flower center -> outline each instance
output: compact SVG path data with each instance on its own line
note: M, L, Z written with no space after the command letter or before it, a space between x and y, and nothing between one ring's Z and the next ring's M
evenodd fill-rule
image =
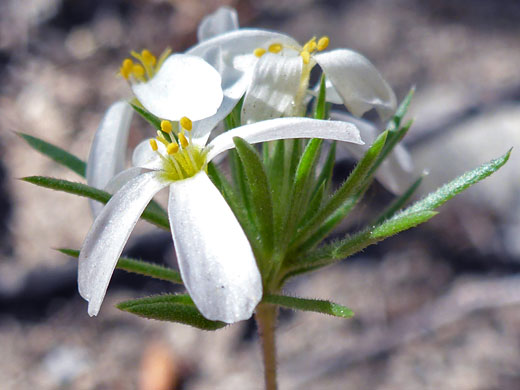
M260 47L254 50L254 55L260 58L262 56L267 52L271 53L276 54L280 53L284 48L294 50L298 52L301 57L304 64L308 65L313 54L317 52L325 50L328 47L330 40L328 36L323 36L316 42L316 36L307 41L303 47L296 47L291 45L287 45L280 43L274 43L270 45L267 49Z
M175 123L175 127L181 130L175 131L172 122L164 120L161 123L161 131L157 131L157 138L149 140L151 147L159 156L163 163L163 174L165 179L169 181L176 181L185 179L193 176L205 168L207 163L206 159L208 148L201 148L192 144L191 134L192 124L191 119L184 117L180 119L179 123ZM166 147L166 154L159 153L157 141L161 143ZM188 138L186 136L187 132Z
M130 58L126 58L122 63L120 70L120 75L127 80L137 82L145 82L149 80L157 73L164 62L171 53L171 49L168 48L163 51L158 60L148 49L141 50L141 54L131 50L131 55L136 60L135 62Z

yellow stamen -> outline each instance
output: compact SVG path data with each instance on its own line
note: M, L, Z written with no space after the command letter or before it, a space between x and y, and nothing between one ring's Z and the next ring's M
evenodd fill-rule
M179 141L180 143L184 150L189 144L187 139L183 133L179 133L178 136Z
M314 37L311 39L304 45L303 50L304 51L313 52L316 48L316 38Z
M133 63L133 62L131 59L127 58L122 63L122 65L120 69L120 73L127 81L132 73Z
M301 52L300 53L300 57L301 55L304 64L309 64L310 60L310 53L308 51L304 50Z
M189 118L185 117L182 117L180 120L180 124L185 130L190 131L192 130L192 122Z
M175 142L171 142L173 143L168 144L167 149L166 148L168 154L171 155L177 153L179 149L179 145Z
M320 38L317 45L317 50L320 51L324 50L328 47L330 40L328 36L324 36Z
M272 53L279 53L282 49L283 48L281 44L277 43L276 43L269 45L268 51Z
M255 56L259 58L263 56L266 52L267 51L263 48L256 48L253 53L254 53Z
M132 66L132 73L138 80L145 81L144 78L145 70L142 65L136 64Z
M145 49L143 51L142 49L141 56L142 61L145 65L154 66L156 63L156 58L149 50Z
M157 151L158 150L158 146L156 140L154 139L150 139L150 145L153 151Z
M171 133L173 128L172 129L172 124L170 121L166 120L162 120L160 126L161 126L161 130L167 133Z
M133 51L130 52L131 56L140 63L134 66L133 62L129 62L130 65L123 64L126 68L121 67L121 74L126 78L134 76L137 81L144 82L151 79L159 70L166 58L170 55L171 51L169 48L165 50L158 59L147 49L143 49L140 53ZM136 68L137 65L141 68Z

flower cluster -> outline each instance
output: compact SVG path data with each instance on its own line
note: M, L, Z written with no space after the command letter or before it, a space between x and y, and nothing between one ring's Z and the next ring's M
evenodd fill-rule
M362 55L347 49L327 50L329 37L313 38L302 46L291 37L271 31L239 28L235 10L222 8L202 21L198 31L199 43L182 54L172 54L167 49L158 59L146 49L123 61L119 74L130 84L135 97L131 102L117 102L109 108L96 134L87 163L87 181L89 185L114 194L105 207L92 200L92 208L96 218L80 251L78 281L80 294L89 302L89 314L97 316L114 269L130 234L144 210L156 193L165 187L169 187L168 217L182 280L195 304L205 318L230 323L249 318L262 298L268 279L259 269L259 259L235 214L207 174L208 165L218 154L235 147L234 138L239 137L252 144L276 140L308 138L343 141L358 159L369 147L364 143L374 141L377 130L361 120L349 117L337 121L306 118L307 104L320 90L319 86L309 89L310 74L315 64L320 66L326 78L324 93L329 103L342 104L356 117L374 107L385 121L396 110L396 99L392 90L372 64ZM142 142L134 151L131 168L123 170L127 136L134 107L160 122L156 137ZM397 148L394 160L386 162L385 181L393 191L400 192L409 182L410 163L404 150ZM219 135L207 144L210 133L225 118L237 110L242 124Z

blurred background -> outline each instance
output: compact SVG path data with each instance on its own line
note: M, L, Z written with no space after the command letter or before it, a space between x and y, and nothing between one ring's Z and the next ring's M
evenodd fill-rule
M278 331L280 389L384 389L511 390L520 388L520 48L520 2L516 0L348 0L204 1L186 0L4 0L0 2L0 377L1 389L262 389L262 366L254 322L243 322L211 334L184 326L143 320L118 311L113 304L124 299L175 289L169 285L116 271L100 316L89 319L85 303L76 292L76 261L56 253L55 247L79 248L92 221L86 199L45 190L15 179L30 175L46 175L75 180L82 179L33 151L13 132L21 130L56 144L84 159L102 114L113 101L129 96L128 86L115 74L130 50L146 48L157 54L168 46L179 52L196 43L196 28L203 16L226 4L237 8L241 25L280 30L304 42L314 35L330 35L332 47L347 47L365 54L377 67L402 99L413 84L418 88L409 113L416 120L405 142L412 153L417 172L430 171L420 190L424 193L515 146L511 160L500 172L445 205L431 222L370 248L357 256L317 273L291 282L286 291L301 296L332 299L353 309L357 315L351 320L282 311ZM128 244L126 254L158 262L174 263L170 236L142 222ZM376 183L359 209L363 216L355 223L361 224L393 198ZM132 125L130 148L150 130L139 118ZM346 159L335 169L338 183L353 165Z

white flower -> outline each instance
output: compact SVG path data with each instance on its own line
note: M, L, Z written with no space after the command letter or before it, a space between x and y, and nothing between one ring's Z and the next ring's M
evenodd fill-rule
M328 38L324 37L319 40L312 39L303 46L289 36L269 31L256 29L238 29L237 15L235 10L224 6L201 21L198 32L200 43L188 51L191 54L202 55L218 48L221 65L217 67L223 79L234 73L238 81L235 85L236 97L245 94L242 110L242 123L252 123L260 120L285 116L300 116L304 114L303 109L308 100L307 92L310 72L317 63L326 75L326 101L336 104L344 104L355 116L361 116L371 108L375 108L382 118L386 119L395 112L396 100L394 92L371 63L362 55L346 49L339 49L327 52ZM411 158L403 146L398 145L378 170L376 177L386 188L395 193L401 193L410 185L412 170ZM367 122L355 118L349 115L331 114L341 116L332 118L352 122L358 126L362 139L366 141L366 145L345 144L353 156L359 160L377 135L377 129ZM315 96L319 89L319 83L312 92Z
M287 35L260 29L237 29L238 25L235 11L228 8L222 8L213 14L205 18L199 28L198 36L203 40L186 53L203 56L206 51L219 50L225 69L219 69L221 75L231 72L241 72L245 77L241 86L245 95L242 111L242 122L247 123L284 116L301 116L307 92L310 72L317 63L327 77L327 100L333 103L343 103L354 116L361 116L373 107L386 120L396 109L396 99L393 91L370 61L360 54L347 49L340 49L325 51L329 42L328 36L317 40L313 38L303 46Z
M172 55L167 48L158 59L149 51L145 49L139 53L131 52L133 59L128 58L123 61L120 71L121 76L129 81L134 92L143 106L162 119L177 120L181 117L173 110L182 109L182 116L187 116L194 120L192 133L192 137L204 145L210 133L232 110L243 95L248 83L244 73L226 65L219 47L211 46L200 50L196 48L187 55ZM118 189L111 181L111 188L107 187L111 179L124 168L127 141L133 110L126 101L118 101L110 106L99 125L92 144L87 165L87 183L91 186L113 193ZM213 14L206 17L200 24L198 32L199 41L206 40L216 35L238 28L238 18L235 10L223 6ZM209 98L208 112L189 113L193 107L200 107L205 104L199 100L203 97ZM103 207L99 202L91 201L90 206L95 217ZM209 68L206 63L210 63L222 76L219 80L215 71ZM221 90L214 86L218 78ZM205 60L192 59L195 55ZM221 102L215 106L211 101L217 102ZM121 179L118 184L124 184Z
M119 73L130 82L133 91L141 104L149 111L160 118L178 121L184 114L196 120L192 134L193 138L200 138L204 144L210 132L234 107L225 107L222 112L223 101L222 80L219 73L201 57L181 54L170 55L170 51L166 50L158 59L145 49L140 53L132 52L135 61L128 58L124 60ZM110 180L124 168L127 141L133 110L127 102L119 101L110 106L103 118L95 135L88 158L86 178L88 185L113 193L131 176L120 177L120 181L110 182ZM90 206L95 217L103 207L99 202L91 201Z
M188 140L191 122L184 118L180 121L182 130L176 135L179 142L169 142L162 136L139 145L134 151L133 162L136 167L120 173L112 181L117 181L119 176L129 175L134 177L120 188L103 209L94 222L81 249L79 260L78 283L80 293L89 303L89 315L97 315L117 261L129 236L145 207L156 193L167 186L170 190L168 213L179 266L184 283L196 306L206 318L230 323L249 318L262 297L262 281L249 243L236 218L224 199L205 173L206 164L219 154L234 147L233 137L239 136L252 143L289 138L323 138L362 144L358 131L355 126L347 122L323 121L304 118L281 118L243 126L221 134L206 146L197 139ZM165 124L166 131L171 126Z

